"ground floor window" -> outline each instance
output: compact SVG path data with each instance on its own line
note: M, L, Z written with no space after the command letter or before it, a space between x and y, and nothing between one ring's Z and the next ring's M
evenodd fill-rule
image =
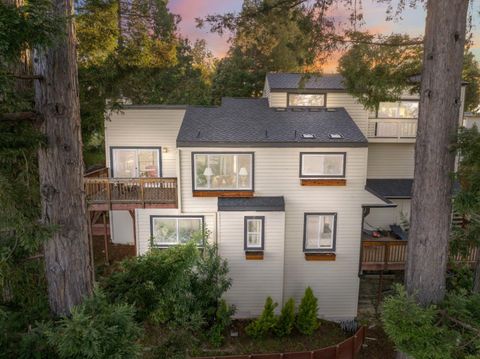
M179 217L169 216L150 216L151 236L152 246L157 247L164 247L186 243L192 240L197 241L199 245L203 245L203 224L204 220L202 216L183 216Z
M244 219L244 248L246 251L251 250L264 250L264 228L265 216L256 216L252 217L246 216Z
M160 160L160 148L141 148L111 147L111 155L112 177L121 178L130 178L153 177L161 177Z
M335 250L336 232L336 227L337 213L305 213L304 226L304 252L318 252L333 251Z

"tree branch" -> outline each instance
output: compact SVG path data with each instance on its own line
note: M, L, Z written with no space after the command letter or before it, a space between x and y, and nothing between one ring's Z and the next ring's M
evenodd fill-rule
M18 79L25 80L44 80L44 77L41 75L23 75L9 74L8 76Z

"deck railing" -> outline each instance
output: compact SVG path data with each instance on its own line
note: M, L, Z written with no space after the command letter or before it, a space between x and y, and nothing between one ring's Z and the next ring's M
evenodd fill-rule
M369 119L368 126L368 137L373 138L380 138L403 139L412 139L416 137L417 127L418 120L414 119Z
M84 180L87 203L92 204L106 204L111 207L114 204L132 204L142 206L157 204L173 205L177 204L177 178L133 178L129 179L101 178L86 177Z
M402 270L404 269L407 257L407 249L408 241L391 239L384 240L362 240L361 263L361 270ZM479 258L480 252L477 247L471 247L467 255L456 255L451 259L455 262L461 262L469 264L473 264Z

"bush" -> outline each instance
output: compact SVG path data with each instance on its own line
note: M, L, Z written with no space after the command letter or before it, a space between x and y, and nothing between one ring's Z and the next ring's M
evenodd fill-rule
M304 294L299 307L296 323L296 326L300 333L307 335L312 335L317 328L319 327L319 323L317 318L318 306L318 301L316 297L315 297L311 288L307 287Z
M271 297L267 297L265 304L264 309L260 317L254 321L249 324L245 329L246 333L251 337L257 339L264 337L273 329L276 324L276 317L274 311L278 304L279 303L274 303Z
M136 358L140 356L140 346L137 342L141 336L141 330L134 318L134 310L131 306L124 304L109 304L104 294L97 290L94 295L72 310L72 315L55 322L41 323L22 337L19 358L58 358L62 359L79 358Z
M274 332L276 336L281 337L286 336L290 334L294 326L295 322L295 302L293 298L290 298L284 305L281 311L281 313L277 320L277 322L274 328Z
M216 312L215 321L212 326L208 334L208 338L211 344L215 347L220 347L224 343L225 335L227 330L231 324L232 320L231 318L234 313L235 309L227 304L226 301L222 300Z

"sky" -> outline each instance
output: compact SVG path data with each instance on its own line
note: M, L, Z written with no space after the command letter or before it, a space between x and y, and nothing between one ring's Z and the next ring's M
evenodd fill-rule
M172 12L181 16L182 20L179 26L180 33L193 41L197 39L206 39L207 45L215 57L224 57L228 49L227 35L221 36L209 32L207 28L199 29L196 26L195 18L199 17L203 17L209 14L222 14L226 12L238 12L241 8L242 0L170 0L169 7ZM422 6L415 9L408 8L402 13L402 18L394 21L386 21L386 5L380 4L375 0L362 0L363 11L365 19L365 24L363 29L368 30L373 33L389 34L393 32L398 33L407 33L414 36L422 35L424 31L425 21L425 12ZM476 0L473 1L472 13L476 14L473 18L473 27L472 31L473 35L474 43L472 50L478 59L480 59L480 18L478 14L480 7ZM339 54L333 54L324 68L325 72L335 72ZM342 9L334 10L341 16Z

